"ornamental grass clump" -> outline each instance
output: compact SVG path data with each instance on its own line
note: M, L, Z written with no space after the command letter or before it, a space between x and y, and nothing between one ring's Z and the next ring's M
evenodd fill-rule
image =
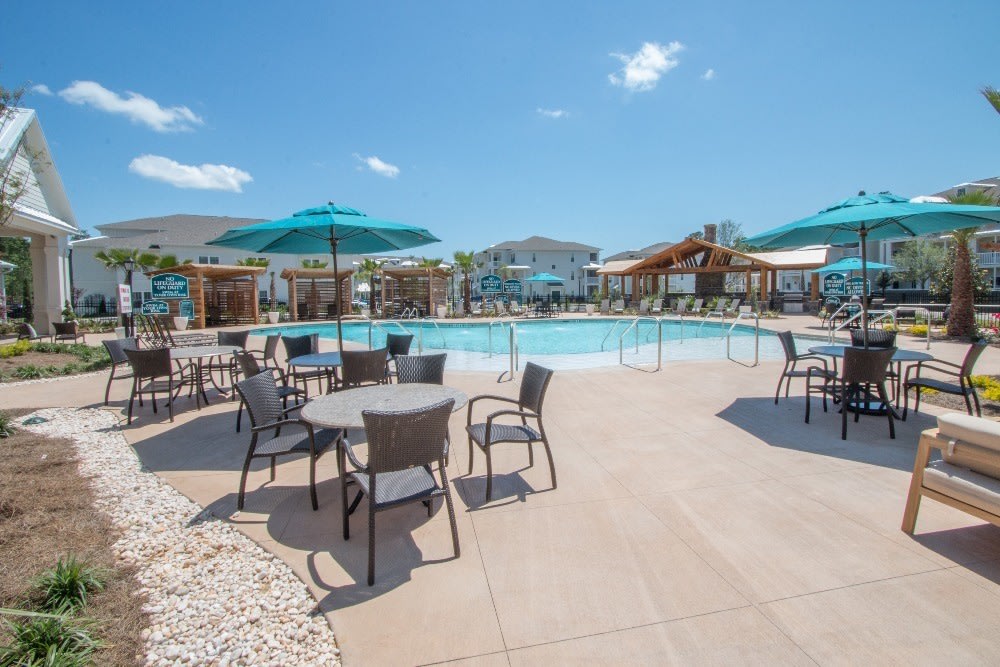
M44 572L33 581L33 586L41 599L40 609L51 612L73 611L85 605L90 594L103 589L106 575L98 569L76 560L75 556L69 556L66 560L60 558L55 567Z
M16 430L13 417L6 413L0 413L0 438L5 438L13 435Z
M11 643L5 646L0 646L0 667L36 665L67 667L74 667L92 664L91 656L100 645L79 621L74 621L62 616L49 615L29 617L24 620L5 621L4 624L11 639Z

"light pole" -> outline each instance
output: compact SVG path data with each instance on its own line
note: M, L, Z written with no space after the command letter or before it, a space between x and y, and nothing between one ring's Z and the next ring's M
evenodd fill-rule
M132 276L135 265L135 260L130 257L123 261L123 267L126 273L126 283L129 288L129 298L134 307L134 300L131 294L132 290ZM123 325L125 326L126 336L130 338L134 336L134 314L130 312L123 315Z

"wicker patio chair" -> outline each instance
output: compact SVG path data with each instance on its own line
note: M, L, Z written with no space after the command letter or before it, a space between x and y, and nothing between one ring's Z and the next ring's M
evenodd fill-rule
M224 384L224 379L228 374L230 381L230 386L234 385L240 372L240 368L234 355L227 359L216 357L212 358L203 368L210 375L216 372L220 373L220 385ZM249 331L218 331L216 342L219 346L231 346L239 348L239 351L245 351L249 336ZM236 399L235 393L233 393L232 400Z
M157 348L141 350L124 347L123 350L131 365L133 376L133 384L128 407L128 424L132 424L133 404L138 395L142 407L142 394L150 394L154 414L157 412L156 393L167 394L169 419L173 423L173 403L175 392L187 383L183 370L174 370L171 360L169 348ZM200 409L200 392L195 391L196 400Z
M276 458L280 456L307 454L310 460L310 493L313 511L318 509L315 475L316 471L316 461L332 444L335 448L343 436L343 431L339 429L315 429L311 423L301 419L289 418L288 413L303 407L299 404L283 410L278 386L272 372L263 372L237 383L235 389L246 406L251 425L251 440L241 474L238 496L237 509L242 510L244 506L246 481L251 463L256 458L270 458L270 480L275 481ZM287 433L288 429L298 431L300 427L304 432ZM272 430L274 434L267 438L266 432Z
M491 447L499 443L511 442L528 444L529 466L533 466L533 442L541 442L545 449L550 468L553 489L557 487L556 473L549 443L545 433L542 418L542 408L544 399L553 371L528 361L522 377L519 395L517 399L493 395L479 395L470 399L468 405L467 430L469 446L469 475L473 469L474 444L486 454L487 473L486 500L492 500L492 474ZM487 416L485 423L472 423L473 407L476 402L485 399L516 404L518 409L508 409L493 412ZM496 418L505 416L521 417L521 424L507 424L495 423ZM536 420L537 430L527 425L528 418Z
M262 352L254 351L254 353L260 355L260 361L265 369L270 368L278 368L277 358L276 358L278 346L281 339L281 334L271 334L266 337L264 347Z
M284 336L280 339L284 345L286 353L286 363L293 358L318 353L318 333L300 336ZM326 369L296 370L291 365L287 365L285 375L290 378L293 385L298 386L301 381L306 400L310 394L308 384L310 380L316 380L319 388L319 393L322 393L323 380L327 381L328 386L332 385L331 372Z
M246 351L235 352L234 358L239 366L241 374L245 378L253 377L263 372L269 372L275 377L278 384L278 393L282 400L283 409L287 409L288 397L295 396L295 404L299 404L301 398L305 393L300 389L293 386L288 386L287 379L281 369L275 368L261 368L253 354ZM244 404L242 399L238 408L236 426L236 431L241 432L241 421Z
M442 386L447 353L426 355L401 355L396 358L396 362L398 374L398 383L402 384L411 383L437 384Z
M392 359L392 363L387 364L387 376L391 382L396 373L394 359L400 355L408 355L414 336L411 334L402 334L388 333L386 341L388 352Z
M133 376L131 370L131 366L128 357L125 353L125 348L137 349L137 340L133 338L117 339L105 340L101 342L109 353L112 363L105 393L104 405L108 405L112 382L116 379L131 379Z
M801 354L797 352L795 340L791 331L784 331L777 334L785 355L785 364L777 386L774 402L777 406L783 382L785 386L785 397L788 397L792 378L806 378L810 371L802 369L796 369L796 364L801 361L815 361L822 365L822 369L812 368L812 376L818 376L822 375L835 380L836 374L828 368L827 361L824 357L814 354Z
M366 464L362 464L348 445L343 448L356 471L341 475L344 540L350 537L349 517L357 508L362 498L368 496L368 586L374 585L375 547L375 516L378 512L415 502L423 502L427 508L428 516L432 516L434 499L443 495L448 511L455 557L461 556L455 513L445 465L445 438L454 400L449 399L420 410L393 412L364 411L363 415L368 443L369 458ZM348 507L347 498L348 478L357 483L360 492ZM435 478L431 466L436 463L440 477L440 485Z
M988 345L987 343L974 343L969 348L961 365L941 360L922 361L907 368L903 384L904 402L903 420L907 419L909 392L910 388L916 388L915 412L919 411L921 389L931 389L954 395L961 395L965 402L968 414L973 415L973 403L969 401L971 396L975 406L976 416L981 416L981 406L976 389L972 382L972 371L979 358ZM922 376L923 371L934 371L940 375L936 378Z
M70 322L52 323L55 332L52 338L54 342L67 341L71 341L75 344L79 339L86 343L85 333L79 330L79 325L75 320Z
M811 400L810 393L822 393L824 412L827 408L826 398L829 395L841 401L842 423L842 439L846 441L847 427L847 416L852 400L867 403L870 396L868 387L874 386L888 418L890 438L895 439L894 416L885 385L888 368L896 348L872 348L868 349L849 347L844 350L844 361L841 376L832 380L825 375L819 375L823 385L814 386L811 379L816 376L811 367L807 376L807 388L805 422L809 422ZM855 423L859 420L861 409L859 405L855 411Z
M379 348L374 350L360 351L345 350L341 354L341 388L349 388L386 383L387 348Z
M53 336L38 334L32 325L25 322L20 324L18 327L18 340L26 340L30 341L41 340L47 338L51 340Z
M896 332L882 329L868 329L868 348L880 348L895 347L896 337ZM864 347L864 329L851 329L850 333L853 347Z

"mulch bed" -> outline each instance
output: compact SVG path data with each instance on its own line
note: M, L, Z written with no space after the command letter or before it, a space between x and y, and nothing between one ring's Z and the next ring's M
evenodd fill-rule
M71 362L80 362L77 357L68 353L45 353L30 351L22 355L6 358L0 358L0 370L12 374L15 369L28 365L32 365L43 367L52 365L60 369Z
M92 492L86 479L79 475L72 442L35 435L21 428L11 437L0 439L0 596L0 606L30 608L30 580L71 554L90 565L106 571L105 588L91 596L82 614L97 621L95 633L106 645L93 657L96 665L141 665L144 643L139 633L149 624L141 608L145 601L138 593L139 586L130 568L116 562L111 546L119 535L103 514L94 508ZM6 644L10 638L0 628L0 644ZM22 415L28 411L10 411L9 414Z

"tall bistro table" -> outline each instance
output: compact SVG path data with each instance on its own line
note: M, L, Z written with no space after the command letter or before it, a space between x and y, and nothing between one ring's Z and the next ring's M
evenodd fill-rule
M179 347L170 348L170 360L183 364L183 362L191 362L191 371L192 375L190 379L196 393L196 404L200 408L198 393L207 406L209 402L205 388L205 381L204 362L213 358L229 356L241 349L237 346L221 345L201 345L197 346ZM225 393L208 374L208 378L215 389L221 393Z
M934 360L933 356L924 352L902 349L897 349L889 363L896 363L895 393L896 406L898 409L902 377L902 364ZM833 357L836 371L836 360L844 357L844 350L851 346L839 345L820 345L808 348L810 353Z

